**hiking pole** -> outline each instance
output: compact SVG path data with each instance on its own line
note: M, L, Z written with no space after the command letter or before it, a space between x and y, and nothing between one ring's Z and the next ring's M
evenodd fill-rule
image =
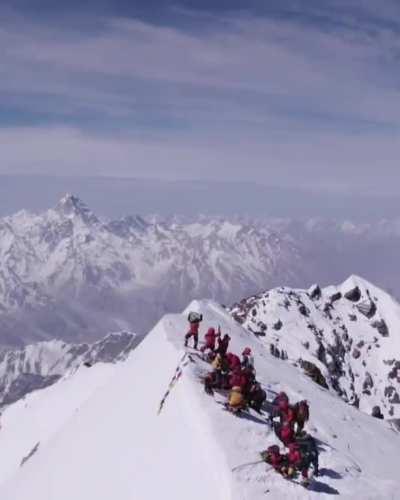
M256 465L262 463L266 461L263 459L261 459L254 462L251 462L239 465L233 468L232 467L232 472L239 470L248 466Z

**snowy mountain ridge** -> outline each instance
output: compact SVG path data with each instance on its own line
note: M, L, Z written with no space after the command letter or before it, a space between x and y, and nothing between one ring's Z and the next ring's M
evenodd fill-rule
M316 281L330 283L356 272L400 293L399 282L394 271L400 249L400 238L393 224L386 221L374 226L331 223L317 219L303 222L274 219L256 221L244 218L200 217L188 220L177 217L164 220L129 216L116 221L102 221L77 196L65 195L55 207L41 214L32 214L25 211L0 219L0 324L2 345L18 346L31 342L51 339L55 336L68 342L94 341L111 331L127 330L145 334L165 312L181 310L189 300L206 295L226 305L267 288L285 284L296 287ZM379 256L379 267L375 262L375 255Z
M57 337L70 341L93 338L113 330L128 329L144 333L153 322L167 310L180 309L190 295L208 295L230 299L233 290L257 290L267 281L279 279L290 282L302 274L299 266L298 249L290 237L282 237L265 227L257 231L251 226L233 225L226 221L211 221L206 224L170 225L159 223L151 224L138 217L128 217L119 221L102 222L76 197L67 194L56 207L38 216L23 211L0 220L0 323L3 333L3 343L13 345L21 342L20 331L24 331L27 340L45 340L57 332ZM171 298L171 288L175 293Z
M68 373L72 373L84 364L91 366L97 363L115 363L125 359L141 340L137 335L127 332L110 333L103 339L92 344L79 344L73 345L57 340L47 341L25 346L19 350L6 350L0 353L0 408L15 402L33 391L52 385Z
M395 500L398 495L398 454L400 435L392 431L387 422L375 419L348 405L333 393L317 385L288 362L270 355L262 339L250 333L233 320L229 313L213 302L204 300L192 303L183 314L165 316L126 361L113 366L112 374L101 364L85 371L81 370L51 387L27 396L26 400L11 406L4 412L0 437L0 496L9 500L62 500L95 498L99 500L154 500L161 497L167 500L203 500L207 498L215 500L313 499L339 495L344 499ZM258 378L271 399L281 390L286 391L292 401L308 399L312 412L307 427L319 442L321 476L317 477L309 491L288 481L258 461L260 451L277 442L264 417L249 411L240 418L222 410L223 395L211 397L204 392L200 379L211 367L196 356L185 366L182 346L188 310L195 310L203 314L201 337L208 327L218 325L231 336L230 351L240 353L246 345L253 350ZM180 366L183 374L174 385L168 385ZM169 386L168 395L161 413L156 412ZM151 373L144 384L139 382L150 369Z
M231 309L232 316L250 332L259 337L273 355L294 361L320 385L329 387L338 393L344 400L370 414L373 408L378 405L386 418L400 418L400 304L382 290L360 277L353 276L338 286L331 286L324 289L315 284L309 290L293 289L287 287L277 288L243 300Z

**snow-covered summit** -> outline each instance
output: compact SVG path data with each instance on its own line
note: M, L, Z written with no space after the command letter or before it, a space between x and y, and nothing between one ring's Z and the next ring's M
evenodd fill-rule
M346 401L369 413L378 405L386 418L400 418L400 305L388 294L361 277L353 275L340 285L324 288L314 285L307 290L284 288L277 288L243 300L231 309L232 316L254 334L277 356L297 361L301 367L322 385L326 385L334 390Z
M95 224L99 223L99 220L84 202L80 198L68 193L62 197L56 206L55 211L62 215L66 217L73 218L78 217L83 221L88 224Z
M227 311L210 301L199 301L192 304L183 315L169 315L163 318L126 362L115 366L112 377L105 377L100 365L92 374L102 381L93 388L93 381L84 380L82 372L45 390L27 397L25 403L10 407L2 417L0 462L8 472L0 484L0 496L9 500L62 500L95 498L99 500L153 500L161 497L167 500L205 500L263 500L267 497L273 499L312 499L337 494L346 499L396 499L398 492L398 454L400 435L392 431L387 422L376 420L347 405L340 398L315 384L293 366L270 355L261 340L234 322ZM250 412L240 419L222 410L222 396L209 397L204 391L199 378L209 367L195 355L189 365L183 362L182 338L186 328L186 312L195 308L204 315L201 334L211 325L218 326L231 336L231 351L240 353L245 346L250 346L254 354L258 377L271 399L278 390L285 390L292 400L308 399L311 407L309 430L319 441L321 475L315 482L312 491L304 490L298 485L288 482L261 463L245 467L236 467L258 459L258 452L277 440L263 418ZM17 442L20 456L26 458L21 468L13 449L13 439L34 413L41 416L43 428L38 429L31 426ZM63 407L67 417L62 418L58 407L51 404L65 388ZM182 367L182 375L174 386L169 384L178 366ZM76 394L75 376L79 376L79 393L86 390L86 402ZM169 386L169 392L162 411L158 415L159 403ZM48 421L54 422L47 434L42 431Z

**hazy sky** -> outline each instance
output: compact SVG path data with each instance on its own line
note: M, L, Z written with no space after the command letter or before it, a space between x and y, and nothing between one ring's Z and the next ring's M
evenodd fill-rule
M396 0L207 0L172 2L165 0L68 0L1 0L0 11L0 174L105 175L155 178L173 180L197 179L242 180L292 188L300 187L344 193L397 195L399 190L400 58L400 2Z

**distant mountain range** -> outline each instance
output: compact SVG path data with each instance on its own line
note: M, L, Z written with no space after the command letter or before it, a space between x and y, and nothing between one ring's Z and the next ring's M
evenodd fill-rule
M128 332L119 332L108 335L103 339L93 344L68 344L59 340L55 340L29 345L19 350L6 350L0 353L0 408L16 401L31 392L51 385L67 374L71 375L76 370L83 365L88 368L97 363L113 363L124 360L140 341L140 337Z
M77 196L65 195L55 208L38 215L23 211L0 220L0 344L7 346L20 346L26 343L57 338L74 343L99 339L111 331L127 330L145 334L164 312L181 310L190 299L207 296L228 305L242 298L279 285L304 287L315 281L325 284L339 281L354 273L360 274L400 296L397 261L400 250L400 224L391 221L372 225L336 224L317 219L300 222L289 220L259 220L200 217L189 220L177 216L162 220L158 217L145 218L129 216L115 221L100 220Z

